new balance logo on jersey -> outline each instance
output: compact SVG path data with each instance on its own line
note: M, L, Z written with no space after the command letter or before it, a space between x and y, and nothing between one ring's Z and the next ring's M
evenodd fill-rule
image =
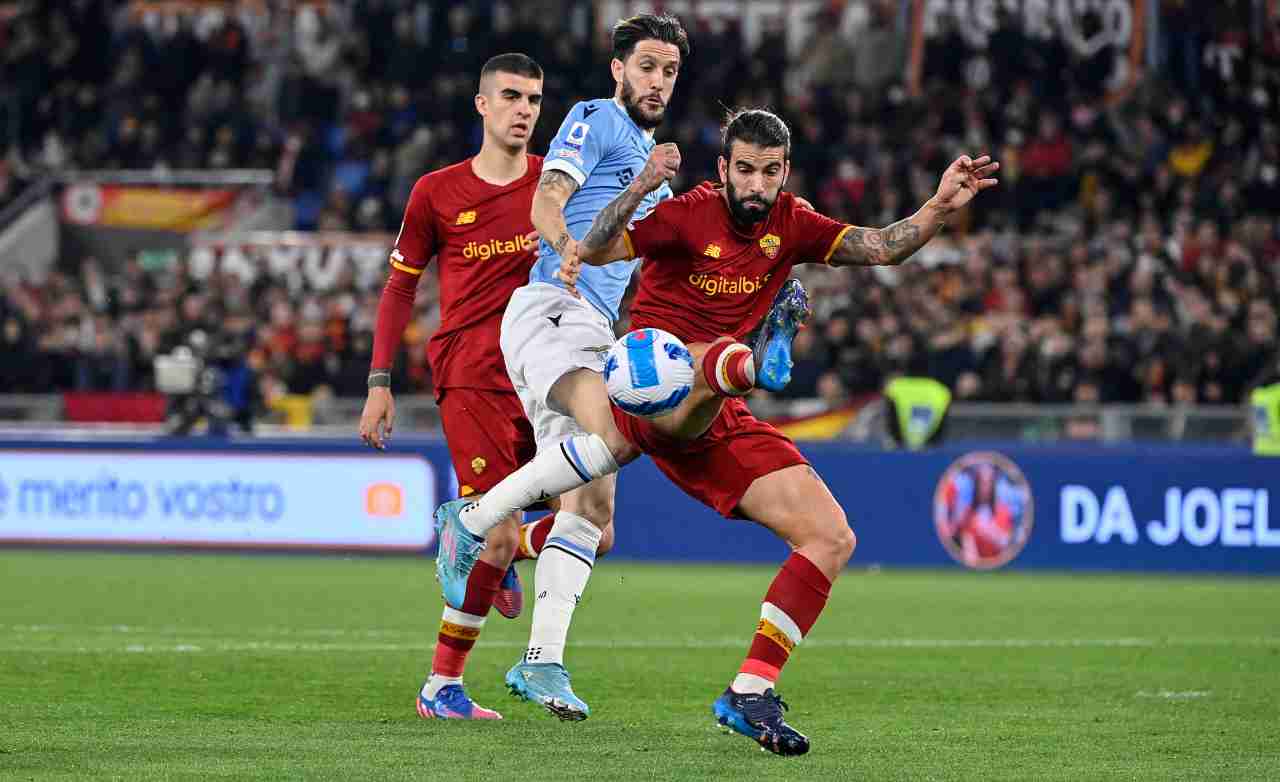
M464 211L459 213L456 220L456 225L465 225L474 223L477 218L477 212L473 210L469 211Z
M717 244L711 243L707 245L707 246L703 254L712 258L720 258L722 251L721 247Z
M476 258L485 261L492 257L514 253L528 250L534 246L532 242L528 241L523 234L518 234L509 240L492 239L484 242L471 241L466 244L463 251L464 257L469 259Z

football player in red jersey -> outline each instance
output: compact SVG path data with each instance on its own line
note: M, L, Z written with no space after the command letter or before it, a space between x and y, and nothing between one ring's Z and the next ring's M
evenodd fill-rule
M428 356L446 438L463 495L481 494L536 453L534 434L511 384L499 345L500 320L513 290L527 283L537 248L529 213L544 159L526 151L541 109L543 72L527 55L511 53L495 56L482 67L475 105L483 120L484 138L477 156L422 176L413 188L391 258L391 271L379 304L368 396L360 422L359 435L373 448L384 449L393 429L394 401L390 390L391 368L411 312L418 282L432 256L436 257L440 283L440 323L428 346ZM466 605L445 606L429 679L419 694L417 710L425 718L498 719L500 714L472 703L462 687L462 673L492 604L507 616L517 616L522 602L518 578L510 566L519 538L518 513L491 531L483 557L471 575ZM611 545L611 535L601 541L601 553Z
M805 208L782 189L789 172L790 131L782 120L765 110L735 113L725 128L717 182L663 202L628 229L636 203L669 175L674 149L656 148L637 181L598 214L574 258L562 264L560 275L571 286L583 263L604 264L618 258L646 258L632 313L633 329L658 328L684 339L695 359L696 384L688 399L671 416L650 420L613 410L615 431L595 433L609 443L619 436L646 453L676 485L726 516L750 519L771 529L794 548L766 594L757 628L740 671L712 707L718 721L781 755L808 752L809 740L784 721L781 702L773 689L784 664L823 611L831 585L852 555L856 540L839 503L788 437L753 416L741 397L757 385L776 391L790 381L790 341L809 314L807 298L798 282L786 278L795 263L818 262L834 266L899 264L941 231L947 217L997 181L992 176L1000 167L988 157L960 157L944 172L937 193L915 215L880 230L850 226ZM763 317L765 324L753 350L740 342ZM633 455L622 449L614 458L620 462Z

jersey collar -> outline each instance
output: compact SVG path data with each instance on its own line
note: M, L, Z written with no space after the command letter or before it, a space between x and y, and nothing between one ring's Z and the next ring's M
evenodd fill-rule
M619 111L625 121L629 123L645 136L646 139L652 141L654 137L656 129L648 129L640 128L634 121L626 110L625 106L621 102L616 96L610 99L610 103Z

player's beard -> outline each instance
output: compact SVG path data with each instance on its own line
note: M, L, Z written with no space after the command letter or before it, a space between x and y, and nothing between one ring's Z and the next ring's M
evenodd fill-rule
M725 185L728 205L732 216L735 222L745 227L750 227L755 225L767 218L771 211L774 202L766 200L763 196L750 196L745 199L739 199L736 190L731 181L726 181ZM763 209L749 209L744 205L749 202L763 206Z
M665 115L665 106L655 115L645 114L642 110L638 93L624 76L623 81L621 99L628 114L639 128L648 130L656 128L662 123Z

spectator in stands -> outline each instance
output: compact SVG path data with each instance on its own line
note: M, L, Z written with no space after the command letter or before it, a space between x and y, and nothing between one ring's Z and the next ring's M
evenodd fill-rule
M891 375L932 373L961 398L1035 402L1073 401L1236 404L1263 368L1276 366L1280 262L1279 34L1236 0L1218 4L1206 16L1187 0L1162 2L1157 64L1121 102L1102 102L1113 52L1082 58L1056 36L1030 37L1014 24L1000 24L984 51L945 14L927 44L920 95L913 98L904 80L906 40L895 2L856 1L822 10L804 47L788 49L786 25L770 22L752 48L737 20L700 26L665 133L680 142L686 163L677 186L688 187L715 173L720 103L766 103L783 112L795 129L791 187L846 220L884 226L935 184L928 173L958 145L997 147L1004 165L1000 201L965 216L910 264L894 271L798 269L820 310L797 344L796 381L786 394L837 399L880 388ZM548 112L558 116L577 97L599 93L608 55L595 38L592 3L413 4L402 0L333 0L294 12L240 10L211 25L190 13L128 14L117 1L36 4L9 22L0 56L0 92L8 96L0 138L0 209L42 171L105 167L269 168L294 208L296 228L393 232L416 177L474 147L470 79L477 59L511 47L537 52L548 68ZM196 326L236 322L266 395L322 389L358 394L377 295L346 278L319 292L265 275L246 288L218 279L194 281L181 265L171 272L97 269L83 258L67 257L62 266L76 274L6 286L0 298L0 348L13 371L0 380L7 388L148 387L151 359ZM412 391L429 389L422 339L436 323L434 282L424 282L396 378ZM556 129L540 127L535 149Z

